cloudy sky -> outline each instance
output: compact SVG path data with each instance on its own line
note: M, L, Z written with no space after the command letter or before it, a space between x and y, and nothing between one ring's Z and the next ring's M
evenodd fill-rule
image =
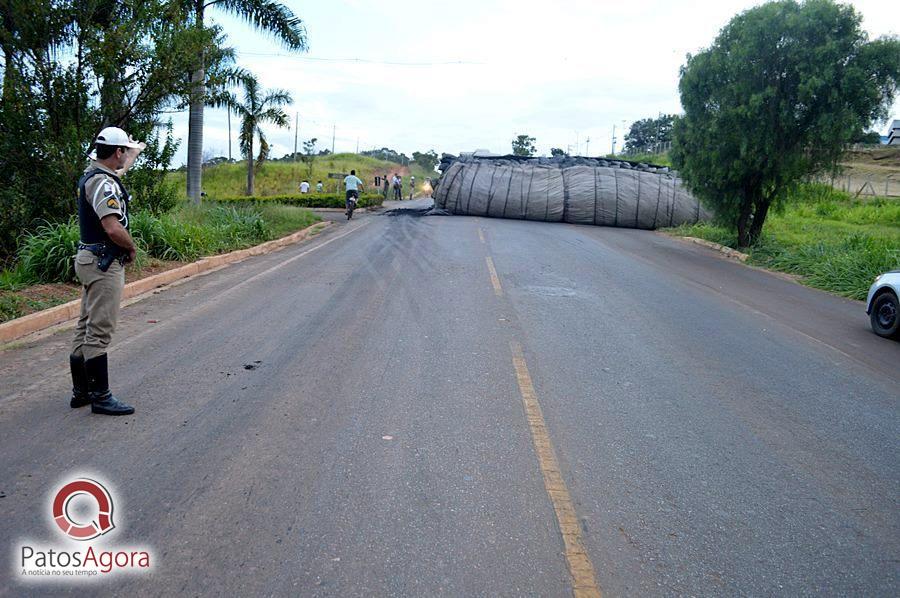
M614 125L621 145L621 130L635 119L681 111L677 90L678 72L687 54L705 48L733 15L759 3L745 0L646 1L566 0L537 2L529 0L312 0L284 2L307 23L310 52L294 55L240 21L212 8L208 18L222 26L238 53L238 63L256 73L263 87L288 89L295 101L287 112L299 115L299 139L318 138L320 148L332 148L332 131L336 129L334 147L337 152L386 146L406 153L431 149L453 153L481 148L507 154L512 137L524 132L537 138L538 153L548 153L551 147L571 148L572 152L597 154L610 152ZM864 15L864 28L873 36L900 32L900 15L893 0L858 0L852 4ZM208 154L228 155L228 132L225 110L206 110L205 145ZM275 157L293 150L294 130L266 128ZM174 164L186 160L187 113L174 116L176 135L185 139ZM900 101L894 113L900 118ZM232 149L237 158L236 137Z

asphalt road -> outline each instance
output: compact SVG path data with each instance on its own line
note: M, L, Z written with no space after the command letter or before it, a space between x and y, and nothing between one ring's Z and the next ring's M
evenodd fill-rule
M114 392L137 407L134 417L110 418L68 408L68 330L0 353L0 510L0 537L7 562L0 570L0 594L83 594L84 586L22 585L16 578L16 546L25 538L55 542L48 502L62 481L85 472L110 482L118 523L108 542L152 547L155 567L150 574L102 580L87 591L123 595L397 595L571 595L574 587L618 595L897 595L900 549L898 430L900 344L873 336L860 305L721 258L707 249L645 231L461 217L361 215L305 243L191 280L124 309L111 356Z

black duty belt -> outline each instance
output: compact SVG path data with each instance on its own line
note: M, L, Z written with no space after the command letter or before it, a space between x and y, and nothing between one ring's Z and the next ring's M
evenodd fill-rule
M124 251L114 244L105 242L90 244L79 242L78 247L79 250L88 250L99 258L97 262L97 266L101 271L106 272L114 261L118 261L124 267L126 255Z
M103 251L106 247L106 243L102 242L90 244L79 242L78 245L78 250L87 250L96 255Z

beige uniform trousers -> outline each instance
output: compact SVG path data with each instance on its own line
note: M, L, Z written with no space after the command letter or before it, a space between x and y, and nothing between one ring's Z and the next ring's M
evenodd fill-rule
M79 250L75 259L75 272L82 285L81 309L73 343L73 354L83 355L86 360L92 359L107 352L117 322L124 283L125 269L117 260L113 262L107 272L102 272L97 265L98 257L86 250Z

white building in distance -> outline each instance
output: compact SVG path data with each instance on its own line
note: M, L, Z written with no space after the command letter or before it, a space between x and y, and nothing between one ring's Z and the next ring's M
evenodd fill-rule
M891 125L888 134L887 145L900 145L900 120L894 120Z

